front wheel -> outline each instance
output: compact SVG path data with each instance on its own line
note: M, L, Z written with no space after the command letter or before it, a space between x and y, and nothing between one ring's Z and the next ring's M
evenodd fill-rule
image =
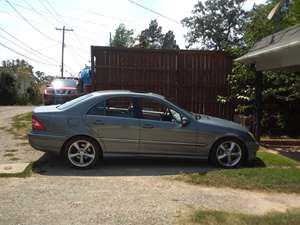
M231 138L227 138L217 142L212 150L212 153L211 158L214 163L219 166L226 168L233 168L241 165L245 158L245 150L241 142L235 139Z
M99 159L100 149L98 145L93 139L86 137L76 137L78 138L71 139L66 145L64 149L64 157L67 162L73 167L82 169L86 168L90 168L94 166L95 166Z

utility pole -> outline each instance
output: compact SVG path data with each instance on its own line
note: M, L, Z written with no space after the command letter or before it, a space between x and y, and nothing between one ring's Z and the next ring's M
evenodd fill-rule
M112 44L112 39L111 32L109 32L109 45L111 48Z
M56 30L62 31L62 51L61 66L61 76L63 79L64 67L64 51L65 43L64 45L65 39L65 31L73 31L73 29L66 29L64 25L63 28L56 28Z

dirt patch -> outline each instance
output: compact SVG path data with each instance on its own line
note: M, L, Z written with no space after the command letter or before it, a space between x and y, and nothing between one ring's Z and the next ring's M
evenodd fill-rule
M42 153L32 149L29 145L27 139L19 139L14 136L9 130L11 130L12 118L17 115L20 115L24 113L27 113L33 110L34 106L0 106L0 144L1 142L0 151L0 164L11 163L15 161L22 162L31 162L37 160L42 154Z

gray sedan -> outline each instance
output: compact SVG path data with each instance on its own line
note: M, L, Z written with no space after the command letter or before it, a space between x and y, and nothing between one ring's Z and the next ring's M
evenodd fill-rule
M226 168L237 167L243 163L254 161L258 145L253 136L247 129L235 123L214 117L187 112L162 96L151 93L139 93L128 91L100 91L85 95L60 105L38 107L34 109L32 117L32 130L29 134L29 142L33 148L43 151L61 154L71 166L78 168L86 168L94 166L102 156L115 155L157 156L172 157L191 157L211 160L215 164Z

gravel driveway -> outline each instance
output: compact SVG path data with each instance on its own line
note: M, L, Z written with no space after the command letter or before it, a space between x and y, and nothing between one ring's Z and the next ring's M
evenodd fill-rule
M262 214L273 210L282 211L292 207L300 207L300 195L292 194L277 194L263 193L222 188L203 187L172 180L172 176L184 172L201 172L210 168L207 163L196 160L128 158L106 158L96 168L89 170L77 170L69 168L56 156L40 153L35 174L29 178L0 178L0 225L4 224L15 225L19 224L26 225L44 225L57 224L61 225L118 224L148 224L176 224L178 216L192 209L200 208L221 210L253 214ZM1 108L0 112L1 122L9 121L10 116L30 110L30 107ZM10 137L5 131L1 131L1 144L18 146L17 142ZM27 154L36 153L27 145ZM38 155L26 157L34 159Z

